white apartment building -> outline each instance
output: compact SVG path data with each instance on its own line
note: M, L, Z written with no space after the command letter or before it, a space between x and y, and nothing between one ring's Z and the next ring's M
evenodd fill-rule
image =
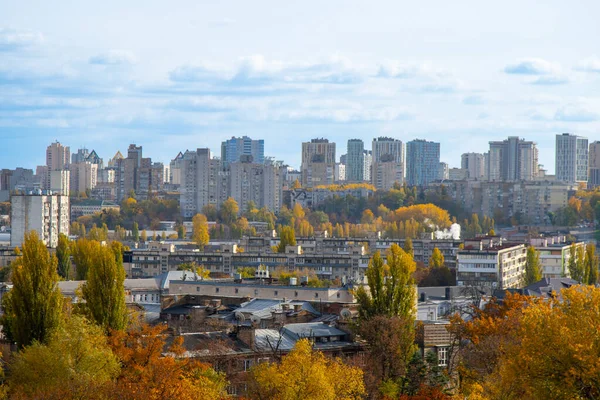
M478 153L464 153L461 157L461 169L467 170L468 179L480 179L484 178L485 174L485 158L484 154Z
M525 272L527 250L524 244L504 244L500 241L496 242L494 237L484 240L465 241L465 248L457 253L457 286L484 286L498 289L521 288Z
M69 197L61 195L48 195L38 190L38 193L27 195L13 195L11 198L11 247L22 246L25 234L31 231L36 231L45 244L49 247L55 248L58 243L58 238L60 233L69 234L70 221L69 204Z
M405 172L404 167L405 163L404 158L404 146L402 141L386 137L380 137L373 140L372 145L372 165L371 180L373 185L379 190L390 190L394 185L394 183L403 184Z
M570 277L570 272L568 267L571 257L572 249L574 249L574 256L577 257L577 251L580 247L585 249L585 243L581 242L575 243L573 247L571 244L566 243L566 238L564 236L560 237L536 238L530 240L530 243L539 254L539 258L542 269L542 278L553 278Z
M567 182L572 184L579 183L587 183L588 179L588 139L583 137L567 133L556 135L555 171L557 180Z
M48 189L54 193L61 194L67 196L69 196L71 190L70 183L70 170L53 170L49 172L49 184Z
M88 161L81 161L83 162L74 163L69 166L70 180L70 191L77 193L85 192L87 189L91 190L95 188L98 182L98 164L94 164Z
M327 139L312 139L311 142L302 142L302 163L301 167L302 177L302 186L309 188L324 185L330 185L334 183L336 156L336 143L330 143Z

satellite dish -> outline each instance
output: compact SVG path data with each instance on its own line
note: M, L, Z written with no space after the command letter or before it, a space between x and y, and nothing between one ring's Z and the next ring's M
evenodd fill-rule
M235 319L239 322L244 322L246 319L245 315L241 312L240 313L239 311L234 313Z
M253 325L257 325L260 324L261 320L261 318L260 317L256 315L252 315L251 318L250 318Z
M349 309L345 308L340 311L340 316L345 320L349 319L352 317L352 313Z

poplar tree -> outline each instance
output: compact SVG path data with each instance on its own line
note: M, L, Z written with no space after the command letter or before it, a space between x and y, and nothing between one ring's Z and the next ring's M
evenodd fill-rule
M525 271L525 287L539 281L542 279L542 270L539 258L539 252L537 252L533 246L529 246L527 250L527 255Z
M208 221L205 215L201 214L197 214L193 217L192 222L193 227L192 234L192 238L200 250L203 250L205 245L209 243L210 238L208 225Z
M277 248L277 253L285 253L286 246L296 246L295 232L292 226L285 226L281 228L280 237L280 242Z
M63 303L63 298L57 284L58 280L57 268L58 262L56 257L50 254L43 241L39 239L37 232L33 231L25 235L21 256L14 261L13 266L12 279L13 287L11 291L5 295L3 303L5 314L3 320L4 332L8 338L14 340L20 348L30 345L35 341L45 344L53 330L59 326L61 318Z
M83 307L88 317L106 330L121 330L126 327L127 319L124 284L125 272L122 266L122 255L120 247L114 247L100 247L95 253L93 257L94 261L89 270L87 276L87 280L82 286L82 296L85 301Z
M441 251L436 247L432 250L432 254L429 260L429 266L432 268L440 268L445 266L445 260L443 255Z
M132 232L132 238L134 242L139 242L140 237L139 234L139 227L137 222L135 222L133 223Z
M61 233L58 239L58 245L56 250L56 254L58 261L58 273L63 279L68 280L70 279L71 265L71 253L69 240L67 236Z
M409 237L407 237L404 243L403 249L406 253L410 254L411 257L414 257L414 251L412 239Z

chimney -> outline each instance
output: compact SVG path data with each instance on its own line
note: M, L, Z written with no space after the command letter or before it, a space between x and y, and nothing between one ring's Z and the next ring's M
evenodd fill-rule
M452 292L452 288L450 287L446 287L445 290L445 296L446 300L452 300L453 296Z
M238 326L237 338L253 350L255 350L256 346L255 339L255 329L252 327L242 326Z

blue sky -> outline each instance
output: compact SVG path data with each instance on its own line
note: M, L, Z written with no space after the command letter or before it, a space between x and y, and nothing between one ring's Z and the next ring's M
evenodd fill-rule
M209 147L216 153L222 140L232 136L246 135L265 139L265 152L298 167L302 141L322 136L338 143L338 156L344 152L348 138L361 138L369 143L376 136L391 136L406 141L421 137L442 142L442 160L459 167L461 152L487 151L487 142L515 135L539 142L540 160L550 171L554 171L554 135L570 131L600 141L600 24L600 3L595 1L499 2L463 1L306 1L298 2L213 0L68 2L64 1L0 1L0 168L29 167L44 163L45 146L56 139L74 149L85 146L107 159L133 142L144 146L144 155L166 163L181 150Z

